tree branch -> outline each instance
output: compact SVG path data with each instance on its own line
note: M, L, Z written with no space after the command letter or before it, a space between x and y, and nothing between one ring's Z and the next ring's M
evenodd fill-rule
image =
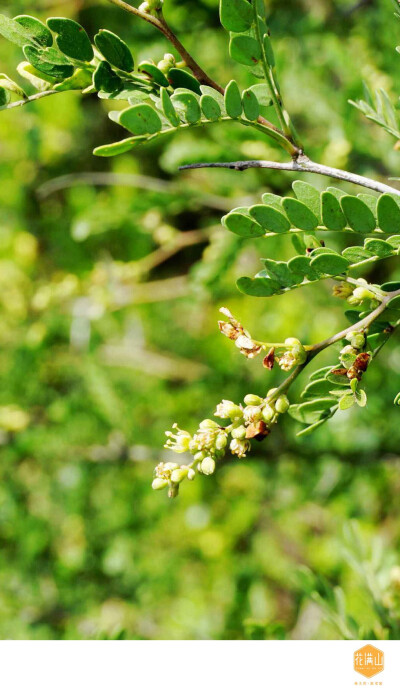
M271 161L258 160L229 162L225 163L199 163L181 166L180 170L207 168L224 168L241 171L252 168L260 168L280 170L296 172L308 172L318 174L336 179L342 180L383 193L388 193L400 195L400 191L394 188L366 177L313 162L306 155L300 155L296 159L286 163L282 163Z

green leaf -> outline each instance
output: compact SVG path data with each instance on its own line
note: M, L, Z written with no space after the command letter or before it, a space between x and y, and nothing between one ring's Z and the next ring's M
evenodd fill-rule
M53 37L51 33L44 23L43 23L36 18L28 15L20 15L14 18L15 23L16 22L28 32L32 40L41 46L46 47L52 46L53 42Z
M303 278L306 277L310 280L315 280L319 278L319 276L316 272L311 269L311 257L304 255L299 255L287 261L288 266L291 271L296 274L301 275Z
M93 154L97 156L106 157L110 157L124 153L132 149L136 143L144 142L147 139L143 138L135 138L131 137L121 141L113 143L100 146L94 149Z
M160 92L161 100L162 107L165 115L168 120L172 125L172 126L176 127L180 124L180 120L177 114L174 106L166 89L162 87Z
M182 113L184 120L191 124L196 123L201 120L201 111L198 97L191 91L182 89L182 91L178 90L172 96L172 101L175 108Z
M327 421L331 416L332 415L328 415L328 416L322 419L315 422L303 429L299 431L296 435L298 437L302 436L307 435L313 432L319 427Z
M348 263L354 264L371 258L371 253L367 251L361 246L353 246L347 248L342 252L342 256L346 258L350 262Z
M326 366L316 370L309 377L310 381L313 381L325 378L332 368L334 368L331 364L330 366Z
M356 196L368 206L373 214L375 219L376 219L377 213L377 205L378 199L375 195L361 193Z
M315 398L319 398L328 395L332 385L326 378L320 378L310 382L305 388L301 394L301 398L307 401Z
M264 230L258 223L247 215L234 210L222 218L222 224L230 231L242 237L249 238L256 237L260 237L264 235Z
M331 384L340 385L349 385L349 380L346 374L336 374L331 372L333 371L331 371L327 373L326 378ZM342 365L338 365L334 367L332 368L334 369L343 369Z
M4 89L19 96L19 97L24 98L26 97L26 94L22 88L4 73L0 73L0 86Z
M263 262L270 278L275 280L283 287L288 287L297 286L303 280L303 276L292 272L288 267L287 263L283 262L278 262L271 259L262 259Z
M349 225L354 231L365 234L366 233L370 233L375 229L376 223L375 218L370 209L364 202L355 196L346 195L341 198L340 203Z
M0 107L7 105L10 101L11 97L9 91L4 88L5 87L0 86Z
M346 195L346 192L336 187L328 187L326 191L327 191L332 194L340 201L343 196Z
M318 226L318 220L314 213L302 202L289 196L282 199L282 205L291 223L299 229L308 231L313 230Z
M243 109L241 96L239 88L235 80L231 80L226 87L224 98L226 111L229 117L233 119L240 117Z
M92 84L92 72L85 68L78 68L71 77L69 77L54 86L54 89L58 92L73 90L82 90L88 87Z
M93 60L93 49L89 38L83 27L72 19L62 18L48 18L47 23L48 27L57 34L56 41L58 48L66 55L71 58L87 62Z
M297 199L305 204L308 209L312 211L318 220L320 220L321 214L321 204L320 191L308 183L300 180L297 180L292 183L292 187Z
M143 104L130 107L120 112L119 119L119 123L134 134L137 135L153 134L162 131L162 124L159 116L153 107L149 105Z
M33 44L38 47L51 45L53 41L52 35L42 23L34 18L29 18L33 21L28 24L28 21L20 18L29 16L22 16L12 19L0 14L0 34L8 40L16 44L22 48L28 44Z
M314 423L319 420L329 415L332 407L336 405L336 399L332 398L319 398L299 404L292 404L289 409L289 413L292 418L298 421L308 424Z
M216 121L221 118L221 109L218 103L214 98L207 94L201 96L200 102L200 106L203 113L206 118L210 121Z
M55 82L55 78L51 78L51 76L47 75L36 69L27 61L23 61L17 66L17 70L20 75L24 78L28 80L38 91L42 91L47 89Z
M166 77L158 67L149 61L142 61L138 66L138 70L142 73L146 75L157 85L165 87L169 87L169 83Z
M123 85L121 78L115 73L107 61L101 61L98 65L93 75L93 84L97 91L102 90L111 93L121 89Z
M327 229L336 230L343 230L347 224L346 219L342 211L338 198L331 192L327 191L321 193L322 222Z
M400 233L400 208L398 204L392 196L388 194L384 194L379 197L377 205L377 213L379 226L384 233L391 234L396 234Z
M380 257L385 257L389 255L393 254L394 250L393 246L385 240L370 238L365 241L364 248L369 252L373 255Z
M263 277L257 277L253 279L249 277L241 277L236 282L238 290L243 293L251 296L260 297L269 297L274 295L280 291L280 285L274 280Z
M196 78L186 71L178 68L172 68L169 72L169 80L174 89L180 88L184 88L192 91L201 96L201 87L199 82Z
M57 81L63 80L71 76L74 71L74 67L71 65L57 64L46 59L46 55L43 50L27 44L23 49L24 54L29 63L40 72L50 76Z
M260 106L258 102L257 98L254 92L250 89L244 91L242 95L243 106L244 110L245 117L250 121L256 121L260 114Z
M340 398L339 403L339 409L342 410L346 410L354 406L355 401L355 397L353 393L347 393Z
M126 43L118 36L109 30L102 29L94 36L94 42L97 48L106 60L113 66L127 72L131 72L134 68L134 61L130 50ZM141 70L141 66L139 66L139 70Z
M272 69L275 65L275 60L274 53L271 40L268 34L269 33L265 33L263 37L263 42L264 50L266 58L268 64Z
M355 400L359 407L365 407L367 403L367 396L366 392L362 389L361 389L355 393Z
M283 213L271 206L265 205L255 205L249 209L250 215L254 217L266 230L277 233L284 233L290 229L290 223Z
M338 254L329 252L320 254L311 259L311 269L320 274L328 274L332 276L341 275L347 270L349 263L345 258Z
M248 0L220 0L220 20L222 25L227 31L238 32L243 32L250 28L253 22L253 9Z
M261 58L261 48L257 41L252 37L244 35L241 35L232 37L229 47L230 56L234 60L243 65L254 66L258 63Z
M271 106L272 102L271 95L270 97L270 92L266 84L262 83L258 83L253 85L248 89L255 94L258 101L259 105L266 107Z

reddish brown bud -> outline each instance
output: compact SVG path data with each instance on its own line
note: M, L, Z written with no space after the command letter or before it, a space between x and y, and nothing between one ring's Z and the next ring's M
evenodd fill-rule
M272 370L274 366L275 353L275 349L273 346L269 351L267 355L264 357L263 364L264 367L269 370Z

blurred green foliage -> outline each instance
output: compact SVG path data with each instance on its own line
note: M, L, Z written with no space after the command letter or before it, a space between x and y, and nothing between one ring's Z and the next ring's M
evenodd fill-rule
M276 146L239 127L215 125L166 139L105 162L91 155L94 146L120 138L120 128L105 117L109 106L90 96L61 94L1 115L0 361L0 638L22 639L132 638L147 639L399 638L400 442L394 395L399 389L400 349L390 342L368 373L369 403L364 411L347 411L310 437L296 441L292 421L285 421L241 463L228 459L213 479L198 479L173 502L150 490L153 467L162 457L162 434L174 419L190 430L223 398L238 400L249 391L262 394L274 382L257 361L249 363L217 331L218 306L227 305L257 337L298 335L305 343L318 341L343 327L343 306L330 295L330 283L267 301L240 296L233 283L239 275L256 272L266 242L254 241L242 247L218 226L221 215L242 200L253 202L263 190L286 194L292 178L286 173L205 171L177 174L178 165L205 159L281 158ZM363 79L373 88L384 87L396 100L400 89L399 57L394 50L400 34L389 2L341 0L275 0L269 3L281 85L289 109L312 159L374 177L397 174L399 158L391 139L347 103L361 97ZM245 70L228 59L226 34L219 26L217 0L166 0L166 16L188 48L223 85L235 77L243 88L254 82ZM102 26L120 33L138 59L160 59L169 46L151 27L97 1L12 0L12 14L31 13L41 17L67 15L81 22L92 35ZM14 77L20 49L0 40L1 69ZM380 263L377 282L396 277L395 261ZM287 243L274 239L269 250L285 259ZM200 231L193 245L181 246L183 232ZM315 175L307 178L319 187L327 185Z

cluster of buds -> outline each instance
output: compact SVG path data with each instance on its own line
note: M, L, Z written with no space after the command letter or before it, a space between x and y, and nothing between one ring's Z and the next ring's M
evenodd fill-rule
M295 367L304 363L307 358L307 353L301 342L296 338L287 338L285 341L285 349L284 353L277 357L276 360L283 371L289 371Z
M152 486L157 491L168 487L169 497L176 497L181 482L186 479L193 480L198 472L208 477L214 473L217 461L225 456L227 449L239 458L244 458L251 447L251 439L262 440L268 435L272 426L277 420L280 414L288 410L290 404L286 395L276 395L277 388L270 390L266 398L251 394L246 395L240 405L228 400L223 400L216 408L214 416L231 421L229 425L225 427L210 419L203 420L193 435L174 424L173 430L166 432L167 438L165 447L179 454L187 453L191 455L190 463L186 465L170 462L162 462L156 467Z
M142 3L139 7L139 11L146 14L157 15L162 9L163 4L163 0L148 0Z
M252 339L249 333L233 315L227 308L220 308L220 312L228 318L228 321L218 321L220 332L230 339L234 341L240 352L250 359L254 357L261 352L263 346Z
M350 380L357 379L357 381L361 380L363 374L367 368L371 357L370 353L361 351L364 347L366 342L365 334L355 331L350 331L346 336L346 340L349 344L343 347L340 352L339 357L341 368L332 370L333 373L345 376Z
M360 285L351 284L346 281L341 282L333 287L333 295L339 298L345 299L352 306L359 306L368 301L371 309L373 309L378 306L381 299L380 287L376 285L368 285L365 279L360 278L355 281Z

